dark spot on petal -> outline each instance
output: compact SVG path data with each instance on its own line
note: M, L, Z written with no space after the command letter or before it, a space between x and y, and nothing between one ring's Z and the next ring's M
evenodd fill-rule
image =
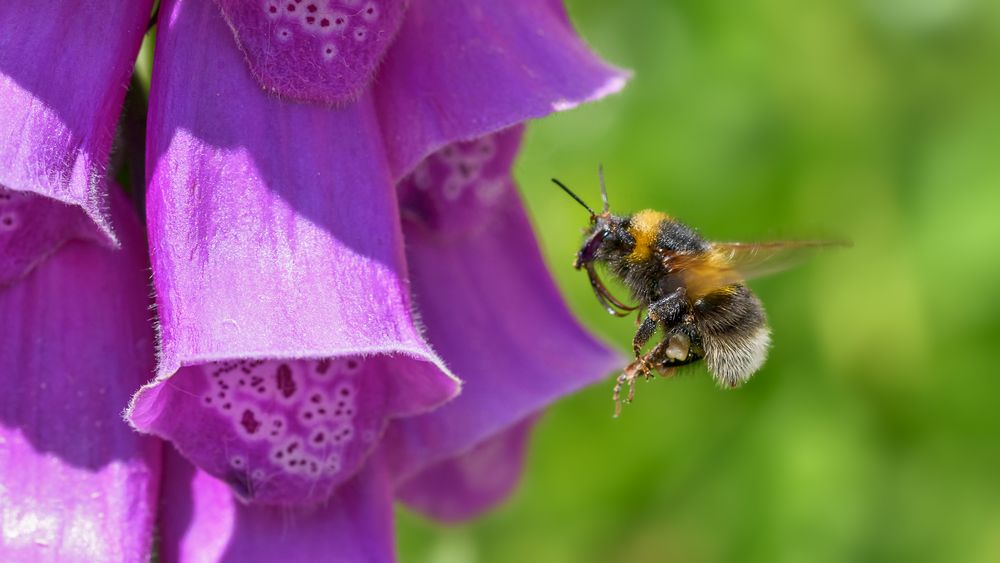
M277 368L276 379L276 386L280 393L286 398L291 397L295 392L297 388L290 368L287 364L282 364Z
M250 434L255 434L262 424L256 418L252 410L247 409L242 412L240 422L241 426Z

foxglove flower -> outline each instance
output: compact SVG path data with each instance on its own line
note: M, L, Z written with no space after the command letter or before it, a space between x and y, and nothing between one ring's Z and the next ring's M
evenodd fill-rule
M624 74L596 60L574 34L558 1L517 0L507 3L372 0L174 0L161 3L148 119L146 217L159 328L157 376L134 396L127 415L134 428L167 440L158 519L164 560L303 559L318 552L345 560L392 560L391 501L397 497L432 516L450 520L472 516L504 497L516 482L531 426L549 401L603 376L618 359L574 324L546 271L510 174L524 122L620 89ZM132 246L117 222L107 218L101 172L124 81L150 6L106 0L82 6L0 7L0 26L26 28L33 17L56 23L29 37L52 53L70 51L77 58L66 76L89 87L68 93L31 74L29 65L0 64L6 87L20 96L0 111L8 137L20 129L41 132L0 149L0 181L19 192L33 192L70 204L36 216L55 233L26 237L36 249L2 265L11 302L22 307L27 268L41 272L75 244ZM74 21L97 22L122 42L108 45L72 30ZM96 325L102 337L125 342L124 327ZM84 392L79 407L107 410L107 404ZM75 431L39 419L70 442ZM20 421L3 427L31 432L34 421ZM60 132L65 140L43 144L44 131ZM152 489L118 488L131 500ZM23 475L12 465L3 486ZM110 304L88 302L95 316ZM156 458L141 457L155 476ZM117 385L148 372L137 368Z
M0 344L0 383L6 391L0 398L0 559L7 561L66 561L139 560L148 555L159 476L159 442L135 433L122 423L120 412L134 388L153 372L153 333L148 320L148 264L141 225L120 194L114 194L109 221L122 243L118 250L73 236L45 259L20 272L17 282L0 287L0 318L5 323ZM0 248L11 250L38 248L36 243L57 240L55 220L65 221L72 235L79 209L26 192L13 192L0 188Z

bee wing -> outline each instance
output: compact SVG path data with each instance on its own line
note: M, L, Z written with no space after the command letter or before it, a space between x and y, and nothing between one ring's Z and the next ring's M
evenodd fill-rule
M825 248L850 246L850 242L842 241L771 241L755 243L735 242L718 242L712 243L714 249L723 257L728 267L738 272L746 280L779 272L800 264L817 252Z

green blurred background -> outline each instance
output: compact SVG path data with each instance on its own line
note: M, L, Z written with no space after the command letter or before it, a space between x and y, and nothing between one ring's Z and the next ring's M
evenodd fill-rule
M1000 2L968 0L567 0L577 29L604 58L636 71L631 84L618 96L532 124L516 171L548 261L573 310L592 330L625 350L633 332L632 322L607 316L594 300L584 276L570 267L586 217L582 210L547 181L555 175L596 201L596 166L605 163L613 207L620 212L655 207L689 222L709 238L726 240L834 236L854 239L854 249L824 253L801 268L753 283L769 312L775 340L768 364L748 385L736 391L720 391L700 367L687 377L642 385L621 419L611 420L610 381L557 403L537 428L522 485L509 501L485 517L460 527L441 527L400 509L401 560L440 563L490 562L721 561L1000 561L1000 373L996 366L1000 325L1000 36Z

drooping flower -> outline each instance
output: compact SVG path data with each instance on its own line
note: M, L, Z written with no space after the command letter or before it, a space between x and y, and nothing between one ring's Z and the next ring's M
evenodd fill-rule
M64 561L135 560L138 554L147 553L154 523L161 443L130 431L119 415L131 392L153 371L153 332L148 320L147 260L142 227L120 193L113 194L109 224L122 242L119 250L77 238L66 241L48 259L22 271L16 282L0 286L0 317L4 324L0 346L0 385L5 391L0 398L0 554L5 561L59 560ZM77 208L29 193L0 190L0 247L15 252L44 240L57 227L51 223L55 218L76 229Z
M445 0L319 1L172 0L161 3L148 121L146 215L159 330L157 376L134 397L127 416L136 428L168 440L159 515L164 560L301 558L316 550L346 560L392 560L391 501L396 497L433 516L451 520L471 516L502 498L516 482L529 430L546 403L605 375L617 358L575 325L546 271L510 174L525 121L620 89L624 75L596 60L574 34L559 2L526 0L496 4L483 0L456 5ZM0 148L0 183L75 205L34 214L58 236L21 231L24 246L38 249L0 266L10 288L0 289L0 304L25 302L17 291L33 279L15 270L52 268L73 245L105 246L115 235L127 253L134 243L102 210L106 183L100 176L124 82L148 11L108 0L83 7L0 8L0 28L45 15L52 26L23 34L52 53L75 53L68 80L94 87L66 93L0 53L0 69L17 98L0 112L0 126L31 130L20 144ZM80 408L118 412L92 394L104 374L90 365L78 373L96 382L79 397ZM125 40L108 46L71 28L76 21L96 21ZM3 426L24 434L41 423L73 442L75 429L22 418ZM93 324L102 337L128 347L122 327ZM152 484L130 489L118 480L108 487L130 499L149 494ZM69 325L63 351L71 352L86 332ZM93 316L117 311L107 298L89 301ZM69 140L57 145L40 143L45 131L64 131ZM114 380L116 388L148 375L148 366ZM137 541L122 558L141 559L145 553ZM12 468L2 486L19 478L41 482ZM133 315L149 315L135 297ZM29 320L29 308L12 311ZM73 465L58 453L54 463Z

